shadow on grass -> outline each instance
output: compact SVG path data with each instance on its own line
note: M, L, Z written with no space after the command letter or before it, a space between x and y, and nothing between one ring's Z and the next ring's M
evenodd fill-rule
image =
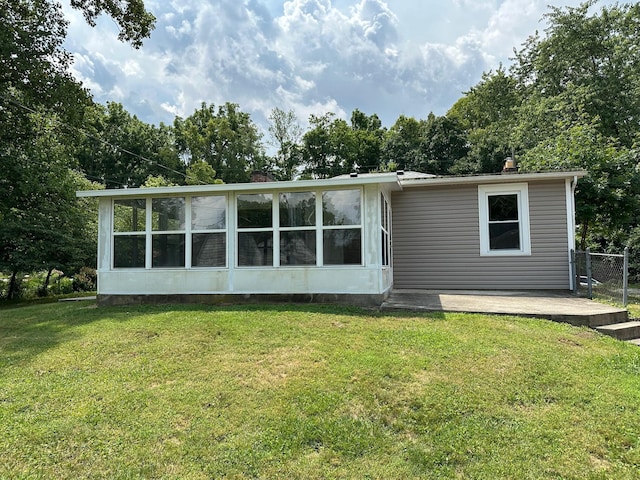
M344 316L370 320L394 318L400 320L418 317L444 321L446 314L442 312L382 312L377 309L325 304L302 304L296 303L274 304L238 304L218 306L195 304L132 305L120 306L97 306L95 301L86 301L42 304L38 303L29 305L22 303L0 309L0 371L11 366L27 362L32 358L62 343L75 340L83 335L79 328L95 322L104 321L125 323L134 316L143 315L165 314L169 312L200 312L204 313L227 312L254 312L273 313L275 317L279 313L296 312L310 315L319 314Z

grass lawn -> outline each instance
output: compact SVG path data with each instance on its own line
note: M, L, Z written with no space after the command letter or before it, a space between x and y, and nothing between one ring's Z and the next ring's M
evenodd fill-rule
M0 309L0 478L65 478L288 479L363 478L390 479L426 478L521 479L532 478L637 479L640 465L640 348L586 330L536 319L456 314L390 315L349 308L315 306L250 306L217 308L200 306L99 308L87 301Z

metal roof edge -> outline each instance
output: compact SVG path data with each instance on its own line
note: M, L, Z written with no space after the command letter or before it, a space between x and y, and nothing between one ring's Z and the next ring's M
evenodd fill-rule
M328 178L330 179L285 181L224 184L194 185L163 187L139 188L108 189L102 190L84 190L75 192L77 197L117 197L163 195L182 194L215 193L280 190L332 187L343 187L385 183L392 183L399 184L398 174L392 173L370 177Z
M430 178L406 179L399 178L400 187L406 188L422 186L437 185L479 184L494 183L507 183L527 181L537 181L558 179L581 178L587 176L587 171L577 170L579 171L558 171L494 174L459 176L438 176Z

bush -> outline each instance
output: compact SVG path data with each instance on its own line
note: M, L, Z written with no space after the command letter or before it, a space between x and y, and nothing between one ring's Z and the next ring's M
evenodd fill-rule
M73 291L79 292L90 291L95 291L97 283L97 273L95 269L88 267L82 267L78 273L73 276Z

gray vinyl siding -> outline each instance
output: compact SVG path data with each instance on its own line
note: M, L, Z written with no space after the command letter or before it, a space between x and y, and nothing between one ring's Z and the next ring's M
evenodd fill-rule
M413 289L569 289L569 273L566 192L564 181L530 182L528 188L531 241L531 256L480 256L478 185L423 187L407 188L403 191L394 193L392 197L393 223L394 288Z

